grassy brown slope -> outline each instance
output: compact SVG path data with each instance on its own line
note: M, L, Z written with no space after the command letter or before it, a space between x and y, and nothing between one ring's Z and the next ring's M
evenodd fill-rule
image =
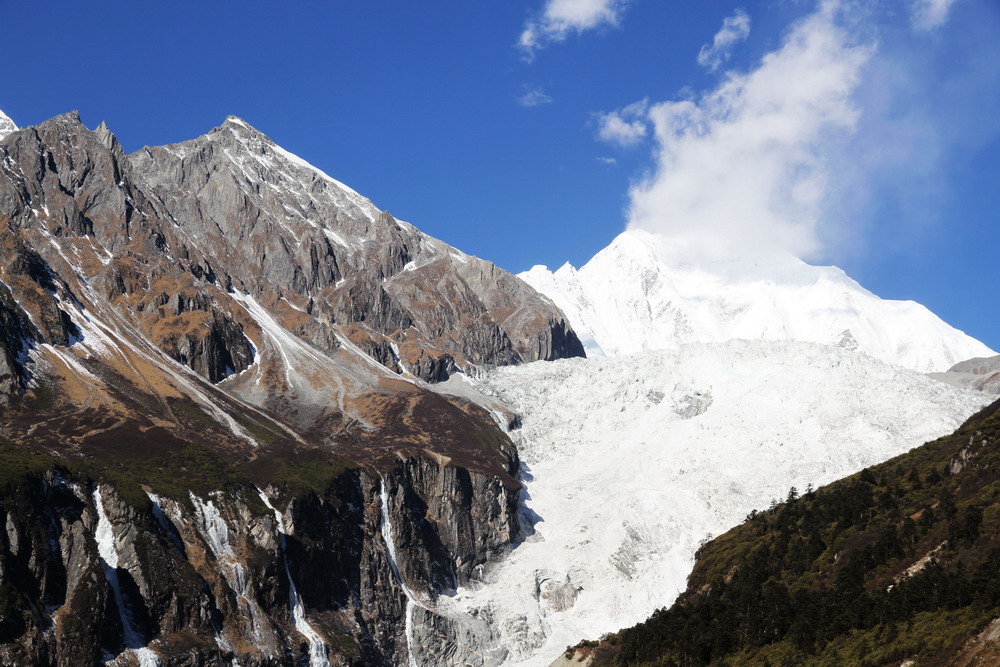
M607 637L599 646L581 644L576 656L593 655L596 664L635 665L837 665L890 665L913 659L919 665L949 665L965 644L1000 614L1000 405L999 401L976 414L954 433L801 497L792 490L786 502L762 513L752 513L744 523L701 548L687 590L672 608L660 610L642 624Z

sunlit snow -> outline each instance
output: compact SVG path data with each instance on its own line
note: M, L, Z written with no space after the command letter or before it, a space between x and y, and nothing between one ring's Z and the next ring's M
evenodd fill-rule
M620 235L579 270L568 264L553 272L540 265L519 276L555 302L565 312L591 356L625 354L647 349L675 348L678 344L743 339L796 340L856 348L885 361L924 372L945 370L967 358L997 354L981 343L948 325L922 305L909 301L884 300L869 292L837 267L811 266L789 255L761 257L694 257L667 237L634 229Z
M982 395L961 391L859 353L828 346L788 341L735 341L719 344L688 344L674 350L649 351L622 357L562 360L494 370L478 383L480 390L504 401L523 416L523 427L513 433L525 465L528 517L535 517L535 534L498 565L482 588L462 591L448 606L494 620L495 642L508 651L509 664L548 665L566 646L644 620L653 610L670 604L683 588L699 543L739 523L753 509L766 508L772 499L783 499L791 487L825 484L953 430L985 401Z

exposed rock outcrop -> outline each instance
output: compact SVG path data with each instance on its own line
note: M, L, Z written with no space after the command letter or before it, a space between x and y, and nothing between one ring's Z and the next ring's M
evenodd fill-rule
M939 373L928 373L929 377L956 386L969 388L989 394L1000 394L1000 356L993 357L979 357L960 362L952 367L947 372Z
M399 629L412 622L420 634L437 622L431 608L435 598L475 579L482 566L506 552L516 536L516 485L511 477L476 473L420 456L403 459L382 474L355 468L330 479L324 490L263 495L277 512L261 504L253 487L238 487L201 497L171 498L150 491L128 499L112 487L93 483L66 468L44 467L9 478L0 497L0 641L0 661L16 664L91 665L109 656L146 653L164 665L301 665L310 656L308 639L299 631L289 589L295 585L303 616L332 664L383 665L407 664L413 647ZM404 587L427 601L427 609L408 620ZM383 540L382 519L388 516L396 536L390 563L390 546ZM387 489L388 507L381 507L383 483ZM512 458L507 465L513 473L518 462Z

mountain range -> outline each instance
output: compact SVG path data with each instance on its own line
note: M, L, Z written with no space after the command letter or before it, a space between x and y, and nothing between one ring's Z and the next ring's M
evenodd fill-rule
M0 628L0 661L13 664L110 665L548 664L575 642L639 622L682 592L699 544L796 487L831 482L952 431L988 399L968 381L939 382L921 373L995 353L912 302L881 301L835 268L811 266L791 257L701 257L666 237L628 230L580 270L535 268L519 277L424 234L233 117L195 140L126 153L105 123L90 130L72 112L22 130L0 113ZM988 363L959 365L953 373L993 373Z

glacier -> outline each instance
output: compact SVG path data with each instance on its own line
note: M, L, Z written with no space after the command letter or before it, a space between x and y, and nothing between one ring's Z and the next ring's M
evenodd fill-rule
M669 605L684 588L699 544L739 523L750 511L786 497L790 488L825 484L952 431L987 400L985 396L940 383L918 373L845 348L794 341L735 340L721 343L688 343L669 350L649 350L611 358L562 360L494 370L472 381L488 401L498 401L522 415L522 427L511 432L524 462L525 518L534 524L533 533L486 576L482 586L462 589L436 607L440 613L492 619L489 636L479 637L478 649L506 653L503 664L548 665L569 645L642 621L658 608Z

